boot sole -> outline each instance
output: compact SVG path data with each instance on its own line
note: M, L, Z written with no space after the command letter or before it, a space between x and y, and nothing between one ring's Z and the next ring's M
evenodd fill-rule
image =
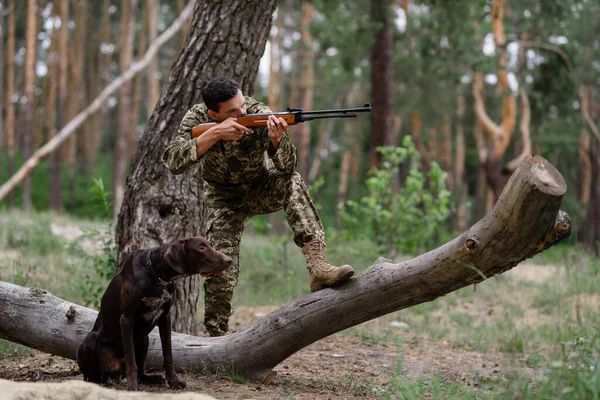
M314 292L313 293L317 291L325 288L334 286L338 284L342 283L350 278L354 275L354 271L349 271L344 274L340 276L340 278L328 285L324 284L319 285L312 287L311 285L311 292Z

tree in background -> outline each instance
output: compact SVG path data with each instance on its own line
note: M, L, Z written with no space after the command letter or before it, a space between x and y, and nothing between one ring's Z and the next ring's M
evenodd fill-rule
M3 163L3 149L5 145L5 137L6 131L4 125L4 109L5 99L3 95L4 91L4 83L5 61L4 47L5 25L4 2L0 1L0 165L4 164Z
M5 96L6 112L6 141L7 163L7 170L9 175L14 174L15 158L15 109L13 101L13 96L15 92L14 81L15 83L15 65L14 61L15 53L15 13L14 0L9 0L8 7L7 45L6 68L6 92ZM15 207L15 197L14 192L10 194L9 203L9 207Z
M127 147L132 118L131 111L131 83L126 83L120 88L119 101L118 124L119 122L118 134L115 140L113 180L113 194L114 198L113 207L113 215L118 215L123 199L125 185L124 181L126 172L128 151ZM122 30L120 47L119 64L121 73L128 69L132 61L133 45L135 34L135 15L137 0L122 0L121 15L121 28Z
M33 138L35 99L36 72L35 65L37 50L37 42L36 38L38 29L37 4L37 0L28 0L27 7L26 51L24 89L24 93L26 97L26 102L23 121L23 138L22 136L23 149L22 153L25 160L33 153ZM24 179L22 186L23 192L22 201L23 208L27 210L31 208L32 203L31 198L31 179Z
M370 50L371 70L371 98L373 109L371 120L370 145L370 168L379 166L381 159L381 155L376 149L381 146L387 146L394 145L393 112L393 92L394 84L393 61L393 30L392 26L390 0L370 0L372 22L379 25L375 33L375 40Z

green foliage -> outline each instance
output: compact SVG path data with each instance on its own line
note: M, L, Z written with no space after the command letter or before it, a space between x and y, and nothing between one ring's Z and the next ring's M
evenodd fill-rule
M450 194L445 185L447 175L436 162L432 162L431 169L425 174L419 170L419 156L410 137L406 136L401 147L381 147L377 149L382 155L381 167L371 170L371 176L365 182L369 194L356 201L351 200L340 206L346 237L361 238L370 238L377 243L377 253L386 255L393 258L399 254L415 254L432 245L437 231L442 223L449 217L451 203ZM404 185L395 193L393 188L400 176L400 168L407 164L408 172Z
M108 222L106 228L102 230L95 228L85 230L84 238L90 239L93 243L99 243L101 248L100 252L96 254L89 254L83 251L84 257L84 265L89 266L85 273L84 278L78 285L80 290L82 301L87 305L99 309L102 295L106 287L114 275L117 265L117 254L116 245L113 238L113 226L112 222ZM110 217L112 206L110 199L110 192L106 191L102 179L93 179L94 184L89 190L92 194L92 200L103 216L108 219Z
M247 382L247 380L243 373L238 371L232 366L219 365L217 369L218 371L219 372L223 374L226 378L232 382L240 384L243 384Z
M531 362L531 366L544 371L545 375L535 383L515 374L508 379L506 385L494 389L502 398L579 400L600 398L600 375L597 370L600 365L600 338L597 334L590 339L580 338L560 343L563 350L563 358L547 362L537 354Z
M62 197L71 214L81 218L98 219L97 206L90 201L89 188L89 181L94 177L98 177L110 187L112 180L112 156L108 154L101 154L94 166L79 165L72 185L69 184L70 177L67 167L62 168ZM44 162L34 169L31 175L32 206L36 210L47 210L49 206L49 193L50 171L49 163ZM0 183L9 180L7 161L4 153L0 150ZM21 204L22 198L22 191L18 189L14 191L15 204ZM18 152L15 156L15 165L20 165L23 160ZM8 207L8 198L0 201L0 209Z
M415 381L406 378L402 360L398 360L396 367L391 373L386 373L389 378L389 383L387 387L378 391L378 395L380 399L422 399L426 398L439 399L458 399L487 398L487 396L482 396L469 387L448 381L438 374L432 379L422 375Z

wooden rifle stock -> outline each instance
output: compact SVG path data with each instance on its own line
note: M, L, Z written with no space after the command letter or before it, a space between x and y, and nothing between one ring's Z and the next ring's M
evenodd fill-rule
M370 103L366 103L363 107L343 109L304 111L301 109L294 109L288 108L287 112L260 113L252 114L245 114L237 118L236 122L244 126L252 128L255 127L263 127L267 126L268 117L271 115L284 119L288 125L294 125L303 122L315 119L330 118L353 118L357 116L356 112L370 112L372 109ZM203 123L192 128L192 137L194 138L199 136L217 124L215 121L210 123Z

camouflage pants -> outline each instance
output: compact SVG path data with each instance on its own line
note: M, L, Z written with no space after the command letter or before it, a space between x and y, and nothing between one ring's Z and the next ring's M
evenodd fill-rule
M306 184L299 173L287 174L274 170L269 170L266 176L254 183L237 185L236 190L226 189L221 190L213 186L208 187L206 191L208 207L207 236L215 248L233 259L231 267L220 277L207 278L204 283L205 295L205 310L204 325L211 336L224 335L228 330L228 321L233 312L232 301L234 288L237 284L239 271L239 248L244 226L249 219L255 215L271 213L284 209L286 219L294 234L294 242L300 247L317 237L324 237L323 227L314 204L310 198Z

